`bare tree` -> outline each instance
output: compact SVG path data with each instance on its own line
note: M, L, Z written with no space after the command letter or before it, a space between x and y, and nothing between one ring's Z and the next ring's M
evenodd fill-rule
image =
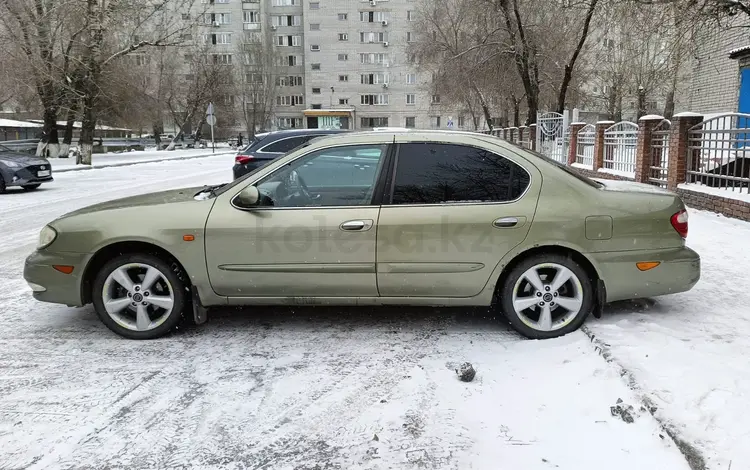
M261 36L248 36L245 42L240 45L240 59L236 65L236 95L238 99L239 113L249 138L252 138L259 129L268 129L272 117L273 106L279 89L279 80L285 80L287 77L278 77L276 73L278 58L274 48L265 46Z

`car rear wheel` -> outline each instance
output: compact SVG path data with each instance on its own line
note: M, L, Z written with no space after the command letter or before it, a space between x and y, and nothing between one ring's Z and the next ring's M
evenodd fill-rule
M38 189L41 185L40 183L38 184L33 184L23 185L22 188L27 191L30 191Z
M534 339L544 339L558 337L576 330L581 326L593 309L594 303L593 283L586 271L569 257L551 254L540 254L526 259L513 268L505 280L501 293L501 300L503 312L513 328L524 336Z
M92 299L96 312L104 324L114 332L129 339L152 339L165 335L177 325L180 320L186 304L186 288L178 273L171 269L168 264L156 256L140 254L125 254L114 259L103 266L96 277L93 286Z
M0 176L0 194L2 194L6 192L6 184L4 180L4 178L1 173Z

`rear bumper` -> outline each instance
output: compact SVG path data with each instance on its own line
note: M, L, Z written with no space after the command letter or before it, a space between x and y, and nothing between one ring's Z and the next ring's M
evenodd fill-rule
M81 283L83 279L83 272L91 256L87 254L73 253L51 253L36 251L27 257L24 267L24 279L30 284L35 299L45 302L63 304L71 306L83 306ZM61 265L74 266L73 273L65 274L54 269L53 265Z
M236 164L233 166L233 170L234 180L242 176L266 165L272 161L272 159L255 159L245 164Z
M606 301L610 302L620 300L652 297L689 291L700 280L700 256L690 248L683 247L671 249L600 253L589 254L597 267L606 287L607 296ZM655 261L661 262L658 266L647 271L640 271L635 263Z

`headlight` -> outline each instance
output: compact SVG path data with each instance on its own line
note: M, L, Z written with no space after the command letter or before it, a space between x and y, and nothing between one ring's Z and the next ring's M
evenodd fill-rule
M11 168L19 168L23 166L17 162L10 160L4 159L0 159L0 163L2 163L7 166Z
M55 240L57 236L57 232L53 228L49 226L45 226L40 232L39 241L37 249L41 249L45 248L51 244Z

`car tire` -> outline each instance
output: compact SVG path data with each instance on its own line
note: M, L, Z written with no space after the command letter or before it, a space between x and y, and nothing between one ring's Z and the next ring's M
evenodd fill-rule
M6 184L4 178L2 174L0 174L0 194L4 194L6 191Z
M500 305L504 315L514 330L531 339L546 339L562 336L580 328L595 306L594 282L588 272L570 257L556 254L539 254L524 259L514 267L505 279L500 292ZM561 286L557 285L562 279L567 279Z
M106 263L99 271L94 280L92 290L92 300L96 313L104 324L115 333L126 338L143 340L162 337L176 327L182 318L183 312L189 304L188 293L184 275L177 267L156 256L148 254L124 254ZM139 282L143 282L150 269L155 269L159 276L148 289L139 289ZM120 311L111 315L104 303L124 301L127 305ZM118 280L123 270L134 285L129 291ZM171 309L168 310L150 301L160 299L159 304L163 306L166 297L171 298ZM143 310L146 310L147 320L138 326Z
M41 185L41 183L37 183L39 184L32 184L24 185L22 186L23 190L28 191L32 191L38 189Z

